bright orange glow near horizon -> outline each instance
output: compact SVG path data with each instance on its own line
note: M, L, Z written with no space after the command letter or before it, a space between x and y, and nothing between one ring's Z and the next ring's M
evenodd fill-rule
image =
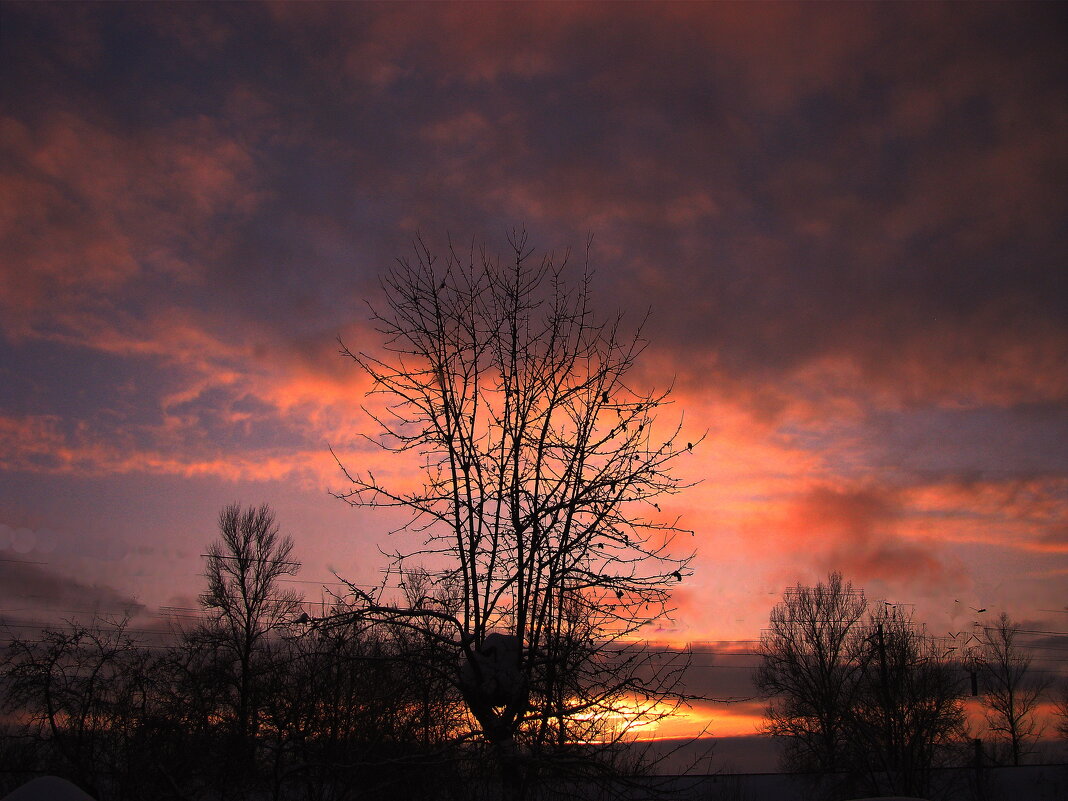
M681 710L649 726L649 731L638 732L638 739L665 739L672 740L705 737L721 738L728 737L745 737L758 735L763 719L761 714L733 713L728 709L716 708L695 704L689 708Z

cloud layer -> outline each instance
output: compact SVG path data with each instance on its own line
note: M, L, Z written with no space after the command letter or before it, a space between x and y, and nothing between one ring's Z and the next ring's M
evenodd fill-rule
M65 481L220 481L228 494L285 495L312 551L345 563L345 548L368 547L389 527L365 517L340 548L316 506L340 479L327 445L368 466L380 458L361 441L364 380L337 355L337 336L358 349L377 345L363 301L376 295L378 274L421 231L440 249L448 236L500 246L505 231L525 224L540 247L561 252L595 234L596 291L604 311L653 312L641 381L673 386L688 426L711 435L685 468L702 486L677 502L699 547L696 583L681 597L673 636L744 636L760 626L781 587L838 568L887 596L903 594L937 617L954 594L987 594L1016 613L1058 605L1068 553L1068 342L1064 186L1068 112L1063 80L1063 21L1056 8L1031 5L858 5L818 11L793 5L414 5L68 6L5 4L0 150L0 469L20 486L3 492L8 525L78 528L41 500ZM203 531L215 514L205 501L188 509L190 530Z

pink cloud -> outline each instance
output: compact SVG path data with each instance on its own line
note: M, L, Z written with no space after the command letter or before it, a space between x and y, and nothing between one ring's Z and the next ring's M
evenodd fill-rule
M248 213L263 197L254 184L251 158L243 146L220 135L217 124L204 118L181 121L166 129L124 135L107 126L71 112L44 113L33 125L9 118L0 120L0 137L17 165L0 180L0 242L8 256L0 266L5 330L9 337L47 336L65 316L113 314L116 302L133 284L155 274L182 281L199 280L204 266L183 254L218 241L215 216Z
M88 426L81 425L69 433L57 417L0 417L0 445L4 454L0 459L0 468L7 471L90 477L130 474L165 475L184 477L211 476L230 481L270 481L294 478L310 482L312 487L320 487L325 477L337 475L336 464L325 448L305 451L287 449L274 452L258 452L205 454L202 448L190 448L187 437L176 431L179 448L146 448L129 441L119 441L88 430Z
M913 533L905 505L898 491L876 485L854 486L840 481L834 484L798 482L793 499L781 498L743 524L755 551L771 552L770 566L780 586L816 580L837 569L859 584L874 582L921 591L933 586L954 586L964 579L959 561L945 550L935 530L924 536Z
M944 541L988 545L1014 550L1053 554L1068 554L1068 481L1059 475L1029 478L1011 478L1002 480L948 481L917 487L907 492L910 505L927 517L915 524L917 530L936 535Z

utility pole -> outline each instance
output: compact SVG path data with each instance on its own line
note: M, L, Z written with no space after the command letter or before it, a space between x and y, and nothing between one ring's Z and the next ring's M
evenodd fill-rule
M982 739L978 737L973 739L976 795L979 801L984 801L987 797L987 789L984 774L984 752Z
M897 743L898 735L896 721L896 716L892 707L892 702L887 661L884 623L880 620L877 624L877 644L879 656L880 686L885 730L883 746L884 750L883 759L887 769L887 778L891 786L897 785L898 777Z

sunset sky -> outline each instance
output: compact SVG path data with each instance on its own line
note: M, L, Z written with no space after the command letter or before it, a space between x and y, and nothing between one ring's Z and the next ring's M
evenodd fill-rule
M378 299L378 275L421 234L438 251L449 238L503 250L509 230L524 225L538 251L561 253L594 235L595 299L603 313L651 314L639 380L652 389L674 385L672 413L703 443L680 469L701 485L663 505L696 532L695 575L678 589L676 616L650 639L714 643L701 662L737 665L719 651L745 649L786 587L840 570L871 597L909 605L937 633L963 630L1004 610L1033 631L1068 632L1068 90L1064 4L180 4L2 4L0 11L0 611L7 621L136 606L149 622L166 606L195 607L207 547L222 505L270 503L295 543L308 595L333 576L377 582L394 515L350 508L327 493L346 488L328 447L359 468L384 463L357 435L370 427L360 408L367 382L337 353L339 335L353 350L377 345L365 301ZM1067 653L1045 650L1043 668L1063 670Z

